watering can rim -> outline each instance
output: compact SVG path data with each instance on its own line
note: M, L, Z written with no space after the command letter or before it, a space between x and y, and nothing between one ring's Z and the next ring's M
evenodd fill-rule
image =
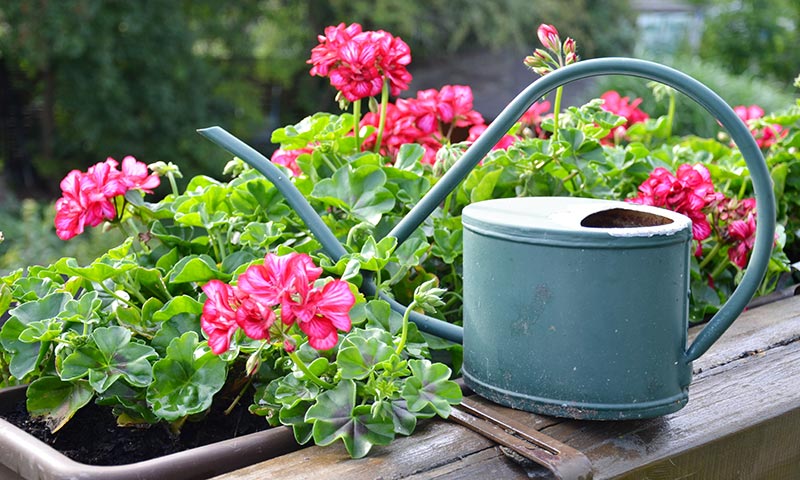
M399 246L431 214L436 207L466 176L535 101L560 86L585 78L603 75L624 75L640 77L661 82L687 95L714 116L729 132L734 143L739 147L750 172L757 200L756 204L757 224L755 245L744 277L727 301L707 324L686 351L685 362L690 362L703 354L721 336L744 309L758 288L767 268L771 254L775 228L776 209L771 180L761 151L744 123L721 97L697 80L675 69L651 61L622 57L609 57L584 60L556 70L536 80L516 96L456 163L394 228L388 235L397 238ZM262 155L220 127L210 127L197 131L253 166L273 182L317 237L328 254L336 258L347 252L308 203L280 170ZM421 329L449 340L459 342L464 337L462 328L412 311L411 318ZM367 294L378 293L374 284L367 277L362 288ZM395 310L401 311L407 308L382 293L381 298L386 299Z
M559 234L584 239L623 239L650 238L656 236L674 236L682 231L691 235L691 219L681 213L658 207L636 204L614 200L574 197L550 196L538 196L536 197L516 197L493 199L476 202L466 206L462 211L462 224L465 229L488 231L494 228L524 238L540 236L543 232L550 236ZM584 221L593 215L616 210L622 210L650 214L670 222L664 224L617 227L586 226Z

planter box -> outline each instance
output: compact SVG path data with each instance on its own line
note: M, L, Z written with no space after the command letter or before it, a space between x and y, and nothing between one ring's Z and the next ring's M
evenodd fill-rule
M79 478L83 480L138 480L155 479L185 480L204 479L237 469L299 449L290 428L278 427L144 461L124 465L106 466L95 466L76 462L24 431L0 418L0 479L47 480L62 480ZM26 386L0 389L0 413L8 412L24 399Z

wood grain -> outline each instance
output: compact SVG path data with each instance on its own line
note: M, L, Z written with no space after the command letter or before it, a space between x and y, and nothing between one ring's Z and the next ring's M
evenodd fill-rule
M681 478L716 479L800 478L800 302L800 297L794 297L746 311L710 350L693 364L695 372L688 405L679 412L656 419L619 422L592 422L557 419L508 409L510 415L585 453L592 461L597 479L620 478L674 479ZM400 438L388 447L375 447L366 459L351 460L341 445L307 448L215 478L219 480L251 480L269 478L318 480L328 478L350 480L373 479L492 479L541 478L543 469L515 462L490 441L460 426L444 421L427 421L410 437ZM690 338L694 337L698 329L693 327Z

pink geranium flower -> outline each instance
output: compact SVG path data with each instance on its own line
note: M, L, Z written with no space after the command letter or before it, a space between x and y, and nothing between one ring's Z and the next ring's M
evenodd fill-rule
M324 36L318 37L320 43L312 49L311 58L306 62L313 65L309 74L329 78L332 85L348 100L352 102L365 98L374 96L381 92L385 79L392 95L398 95L407 88L412 78L406 67L411 61L410 47L401 39L381 30L363 32L359 24L352 24L346 28L343 23L335 27L326 27Z
M758 129L754 125L754 121L763 117L765 112L759 105L741 106L734 107L735 114L746 123L755 139L757 144L761 148L768 148L773 144L789 132L785 130L779 125L768 125Z
M733 245L728 249L728 255L731 261L740 268L744 268L747 264L748 255L754 246L755 240L756 225L754 216L750 216L747 220L736 220L730 223L727 230L729 239L733 241Z
M308 254L299 254L294 252L287 255L279 256L271 253L267 254L263 265L252 265L239 277L237 286L241 293L270 307L281 304L281 320L288 325L294 321L294 314L292 308L304 295L308 289L308 285L318 279L322 272L321 268L315 266Z
M211 280L202 287L203 292L208 296L204 304L201 319L201 328L209 336L208 344L214 354L221 354L228 350L231 338L237 329L236 310L240 304L233 286L217 280Z
M139 189L147 193L153 193L153 189L160 185L160 177L155 173L150 173L145 163L137 161L133 156L127 156L123 158L121 174L119 180L123 185L125 191L133 189ZM108 160L113 160L110 156Z
M707 168L700 164L692 165L684 164L678 167L676 175L661 167L655 169L648 178L640 185L637 197L626 200L631 203L663 207L684 214L692 220L693 239L700 241L707 239L711 232L711 227L703 208L721 199L720 194L716 193Z
M638 108L642 101L641 97L632 101L627 97L623 97L617 92L612 90L604 93L600 96L604 101L600 108L625 118L628 121L623 125L615 128L603 139L604 143L614 143L614 139L620 139L625 137L625 133L633 124L645 122L649 117L646 113Z
M293 175L297 176L301 174L302 172L296 161L299 156L303 154L309 154L313 152L313 148L303 148L301 149L295 149L291 150L277 149L272 155L271 160L273 163L284 166L291 171Z
M493 146L492 150L501 149L506 149L516 142L519 138L512 135L506 134ZM486 124L481 124L470 127L467 140L468 142L472 142L476 141L479 137L488 127Z
M61 182L62 197L56 202L55 228L59 238L66 240L83 232L86 226L96 226L106 220L113 220L118 216L117 207L112 200L116 197L124 194L131 189L140 189L149 192L159 184L160 180L155 173L148 175L146 165L129 156L123 160L123 171L118 170L118 162L111 157L88 168L86 173L73 169Z
M301 330L309 336L309 345L318 350L326 350L334 347L338 340L338 330L349 331L351 327L349 312L356 300L346 281L335 280L325 284L323 288L314 288L307 291L303 297L303 301L293 306L293 313Z
M236 322L249 338L258 340L269 339L269 329L274 323L276 316L272 308L264 303L257 300L252 297L245 297L241 300L241 304L236 311Z

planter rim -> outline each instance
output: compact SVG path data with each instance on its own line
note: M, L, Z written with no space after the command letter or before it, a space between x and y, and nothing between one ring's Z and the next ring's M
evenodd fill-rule
M207 478L224 473L298 449L291 428L281 426L185 450L160 457L128 464L107 466L84 464L71 459L62 453L4 419L0 418L0 463L24 479L37 480L63 480L77 478L89 480L137 480L170 478L193 479ZM11 397L8 402L16 402L23 398L28 385L0 388L0 396Z

